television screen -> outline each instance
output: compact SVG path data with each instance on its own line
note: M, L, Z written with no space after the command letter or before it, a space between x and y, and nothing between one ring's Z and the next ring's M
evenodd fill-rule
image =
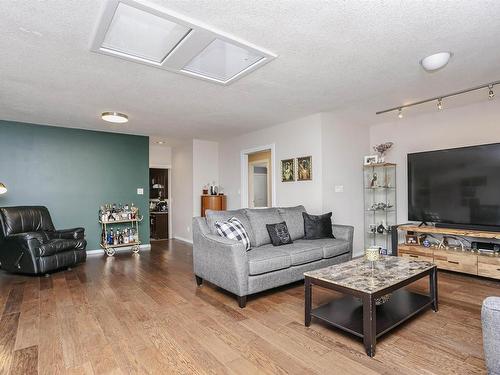
M500 226L500 144L490 144L477 146L435 151L408 154L408 220L448 224L452 224L463 227L488 226Z

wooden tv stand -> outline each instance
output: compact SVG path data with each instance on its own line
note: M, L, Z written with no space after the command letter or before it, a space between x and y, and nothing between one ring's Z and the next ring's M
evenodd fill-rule
M500 280L500 256L498 253L493 255L483 254L471 249L463 250L460 248L440 248L436 245L429 247L425 247L419 244L413 245L409 245L405 243L398 243L398 256L407 257L433 262L440 269L464 273L492 278ZM398 231L411 232L418 234L436 234L463 237L469 237L485 239L495 239L500 240L500 232L492 232L476 230L469 230L446 228L439 228L432 226L425 226L409 225L404 225L398 226Z

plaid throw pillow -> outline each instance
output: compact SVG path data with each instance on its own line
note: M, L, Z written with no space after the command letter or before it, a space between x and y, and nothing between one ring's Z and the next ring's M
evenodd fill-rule
M220 236L235 240L242 242L246 250L250 250L250 240L248 235L243 225L239 220L232 216L228 221L222 222L218 222L220 221L215 222L215 227L217 232Z

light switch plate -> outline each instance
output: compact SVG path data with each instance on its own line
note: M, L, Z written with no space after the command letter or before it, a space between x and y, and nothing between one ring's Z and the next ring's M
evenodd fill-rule
M340 193L344 192L344 186L342 185L336 185L335 187L335 191L336 193Z
M143 195L144 193L144 189L142 188L137 188L137 194L139 195Z

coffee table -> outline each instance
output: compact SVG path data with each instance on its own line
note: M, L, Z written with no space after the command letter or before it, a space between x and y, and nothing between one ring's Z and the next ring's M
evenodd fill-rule
M359 337L363 338L366 353L371 357L375 356L376 339L431 305L434 311L438 311L437 267L430 262L413 260L407 258L388 256L381 256L380 260L371 263L363 257L321 269L305 273L305 326L310 327L312 317L316 318ZM346 296L312 309L312 285L314 285L340 292ZM411 292L402 288L407 285L429 275L429 295ZM378 306L380 298L391 294L388 301Z

